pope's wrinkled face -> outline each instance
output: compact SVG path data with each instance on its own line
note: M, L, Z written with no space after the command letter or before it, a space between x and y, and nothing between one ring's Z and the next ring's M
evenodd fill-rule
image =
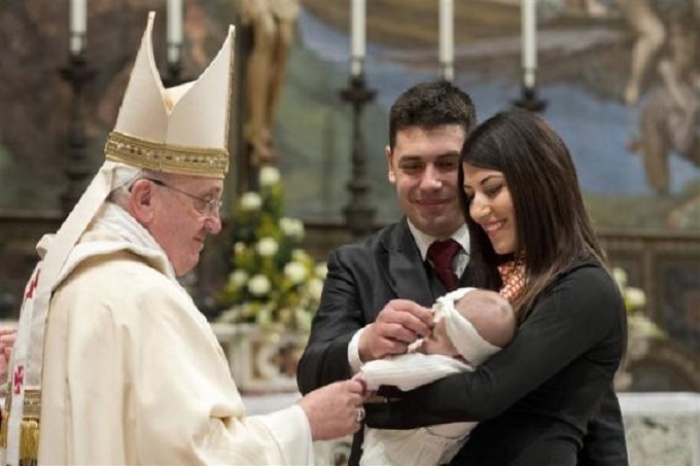
M178 276L184 275L197 265L207 235L218 233L221 229L221 221L219 211L223 189L223 180L219 179L177 175L169 175L159 180L145 180L154 186L154 195L153 218L147 228L166 253Z
M386 152L389 167L388 176L390 182L395 185L402 210L414 226L424 233L436 237L448 237L463 225L464 221L458 201L458 165L459 154L466 137L465 131L459 124L450 124L428 129L417 127L410 127L397 132L395 146L392 151L388 146Z

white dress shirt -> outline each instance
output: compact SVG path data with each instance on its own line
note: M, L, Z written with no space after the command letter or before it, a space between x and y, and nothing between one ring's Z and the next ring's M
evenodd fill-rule
M469 234L465 223L460 228L451 235L451 238L458 242L462 248L453 261L453 267L457 276L461 277L469 261L468 251L470 251ZM428 248L434 241L448 239L446 238L437 238L426 234L418 229L408 220L408 227L413 237L420 252L422 260L426 261L427 252ZM365 327L356 332L352 338L348 346L348 360L353 374L359 372L362 362L359 355L359 339Z

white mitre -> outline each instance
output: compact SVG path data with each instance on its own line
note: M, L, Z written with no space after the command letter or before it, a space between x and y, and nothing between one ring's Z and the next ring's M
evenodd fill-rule
M229 31L226 41L213 61L197 81L166 89L162 84L153 55L151 36L154 13L150 13L149 20L114 129L105 146L106 159L153 170L190 175L223 178L229 167L228 143L233 55L233 26Z
M212 178L224 178L229 166L228 141L233 64L234 28L230 27L224 44L210 65L196 81L166 89L163 85L155 63L151 37L155 14L151 11L113 132L109 135L105 148L106 160L72 211L59 229L41 261L37 266L27 286L21 310L17 337L12 356L10 382L0 436L1 464L16 466L37 462L41 400L41 380L45 326L51 293L58 284L59 274L70 252L111 192L133 177L141 169Z

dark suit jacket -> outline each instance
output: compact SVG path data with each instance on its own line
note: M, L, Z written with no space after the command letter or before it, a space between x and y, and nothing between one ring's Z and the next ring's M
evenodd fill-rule
M351 377L347 351L350 340L357 331L375 320L378 313L390 300L398 298L412 300L426 307L431 307L436 298L445 293L444 287L423 260L405 218L399 222L388 226L379 232L357 243L342 246L330 254L327 262L328 271L319 308L314 320L308 344L298 366L297 379L300 391L305 394L312 390L336 381ZM353 444L352 465L359 459L361 436L357 436Z
M319 309L314 319L309 342L298 366L297 379L301 392L305 393L319 387L351 376L347 353L349 341L357 331L375 320L378 313L390 300L399 298L412 300L429 308L438 296L444 294L444 288L425 265L405 219L357 243L343 246L330 254L327 262L328 271Z
M537 366L517 368L520 355L511 361L515 353L533 349L523 345L510 352L507 348L491 360L499 363L499 372L517 375L501 382L508 383L519 380L522 386L500 387L490 385L490 360L464 382L461 375L447 378L407 394L406 402L367 406L367 423L373 427L406 428L442 423L490 419L478 426L466 447L472 446L471 453L463 451L455 459L455 464L499 465L528 464L516 461L517 453L530 444L539 446L534 465L559 465L550 458L572 458L575 465L577 452L581 451L578 464L590 466L626 464L626 451L620 413L614 393L609 389L602 404L599 395L602 381L609 378L615 359L613 354L607 368L596 373L593 389L587 390L590 380L575 378L582 375L586 377L587 371L574 370L564 375L571 378L567 384L551 383L552 391L537 392ZM347 354L348 344L355 332L373 321L388 301L396 298L411 299L428 308L444 290L429 268L425 266L405 219L360 242L341 247L329 256L327 276L320 307L314 321L308 345L299 363L297 378L300 390L304 394L316 388L351 376ZM577 427L570 428L568 419L560 420L557 405L566 405L568 395L581 393L588 405L565 415L576 417ZM560 448L566 450L558 456L550 456L546 451ZM588 430L590 446L582 449L582 439ZM353 444L353 460L358 458L358 441ZM619 349L619 342L610 341L608 348ZM481 452L492 459L487 461L473 452ZM586 427L585 419L591 419L591 424L601 428ZM544 328L530 325L535 334ZM557 435L566 438L563 444L556 441ZM512 448L502 449L502 441ZM548 351L557 355L557 347ZM474 384L470 377L483 382Z

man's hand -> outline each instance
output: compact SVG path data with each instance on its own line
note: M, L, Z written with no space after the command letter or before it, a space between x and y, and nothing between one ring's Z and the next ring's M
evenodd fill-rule
M2 327L0 330L0 384L6 383L11 352L16 338L16 328Z
M356 432L360 428L364 415L363 403L366 399L364 382L358 380L348 380L331 384L310 392L298 402L308 417L313 440L327 440L342 437Z
M362 363L392 355L405 353L409 344L413 343L416 339L429 334L432 327L433 316L432 311L408 300L396 299L389 302L380 312L374 322L366 327L360 336L359 347L359 353Z

